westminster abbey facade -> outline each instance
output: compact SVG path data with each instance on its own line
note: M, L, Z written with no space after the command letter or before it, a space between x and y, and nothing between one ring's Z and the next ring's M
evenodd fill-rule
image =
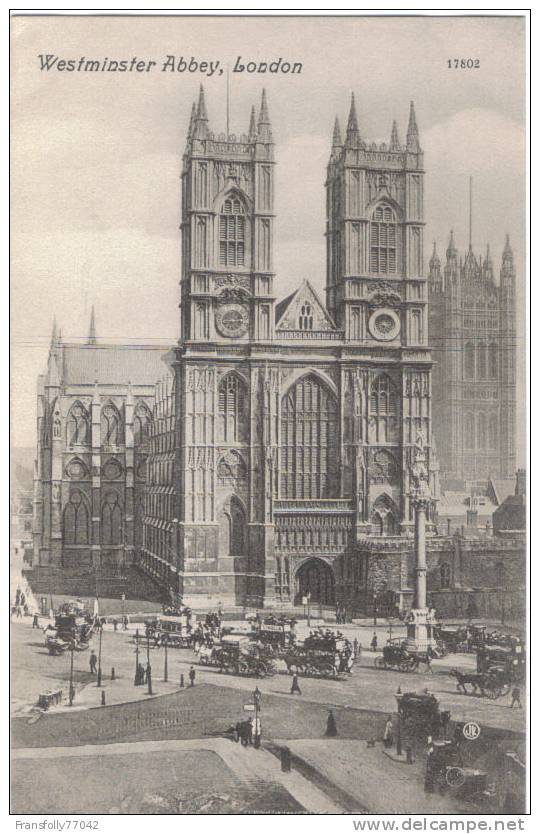
M265 93L257 115L253 109L247 134L239 137L211 133L203 91L194 106L183 159L182 206L181 339L166 357L172 372L157 398L148 478L142 563L145 569L193 605L214 600L227 604L298 603L305 595L329 605L362 593L381 571L380 596L388 592L397 605L411 590L412 528L409 471L414 444L421 438L430 455L432 493L437 495L437 471L431 451L431 360L428 345L427 282L423 269L423 157L412 103L405 143L401 143L394 123L389 144L369 144L361 134L353 98L344 137L336 120L327 174L327 305L322 301L308 280L280 302L274 295L273 248L275 147Z

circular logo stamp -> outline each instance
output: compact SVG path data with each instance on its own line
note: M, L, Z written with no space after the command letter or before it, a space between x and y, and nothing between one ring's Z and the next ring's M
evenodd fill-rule
M477 722L469 721L463 726L462 731L464 737L468 740L475 740L481 735L481 729Z

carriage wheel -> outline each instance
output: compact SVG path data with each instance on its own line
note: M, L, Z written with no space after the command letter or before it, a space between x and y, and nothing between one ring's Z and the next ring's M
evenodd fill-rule
M375 668L385 669L386 668L386 664L384 658L379 656L375 660Z
M492 684L484 689L485 694L490 700L494 700L500 697L502 691L500 687L496 685Z
M403 672L407 672L412 671L411 664L412 663L408 660L404 660L400 662L399 667L399 671Z
M465 782L465 775L463 771L460 767L454 766L448 768L446 772L446 781L449 786L454 788L458 788L462 786Z
M237 664L236 670L237 674L243 675L248 673L248 666L245 662L241 661Z
M262 661L260 662L259 662L255 668L255 675L258 677L265 677L268 673L268 669L266 664Z
M325 677L336 677L336 671L334 666L330 664L324 664L320 669L321 675Z

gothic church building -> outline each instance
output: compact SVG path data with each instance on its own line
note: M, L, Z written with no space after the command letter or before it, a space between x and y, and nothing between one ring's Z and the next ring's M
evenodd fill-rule
M431 359L428 343L428 288L424 270L423 156L412 102L405 141L401 142L395 121L387 144L368 143L359 125L353 96L344 137L336 120L326 178L327 246L326 304L307 279L285 299L278 301L274 293L274 217L275 145L265 93L257 113L253 107L247 134L239 136L212 133L203 91L193 107L182 168L181 339L165 358L173 374L158 385L151 430L140 567L191 605L263 605L299 603L305 595L330 606L339 601L368 609L377 590L380 604L403 607L412 597L413 527L409 474L414 446L420 441L428 452L432 496L437 497L437 466L432 450Z

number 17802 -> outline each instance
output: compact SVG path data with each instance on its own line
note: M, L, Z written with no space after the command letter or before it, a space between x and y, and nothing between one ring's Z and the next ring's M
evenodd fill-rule
M480 59L466 58L454 58L452 59L447 59L447 64L448 68L453 69L467 69L480 68Z

